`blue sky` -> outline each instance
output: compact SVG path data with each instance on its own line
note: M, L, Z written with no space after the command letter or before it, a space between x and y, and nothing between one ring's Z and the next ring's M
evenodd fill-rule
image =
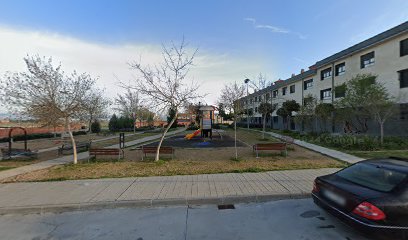
M375 0L359 1L353 0L263 1L223 0L201 1L166 1L151 0L147 1L93 0L58 0L1 0L0 31L28 32L53 37L58 36L60 40L68 38L95 45L118 47L130 45L145 46L159 46L170 41L178 41L184 36L192 47L199 47L199 54L215 56L228 68L217 77L226 82L241 81L246 77L252 78L262 71L270 80L285 79L325 57L408 20L408 0ZM217 78L214 73L223 71L222 67L214 70L207 66L206 71L213 71L214 75L198 74L193 78L204 85L213 78ZM27 53L44 55L51 53L40 48L30 47ZM217 92L221 86L204 86L205 91ZM21 54L11 55L6 58L21 61ZM0 72L10 70L11 66L0 64ZM106 74L97 72L98 63L96 60L92 71L99 75ZM63 52L55 52L56 58L64 59ZM209 102L214 102L217 94L211 94ZM126 63L128 56L124 56L122 64ZM68 66L76 61L67 61ZM103 80L112 77L100 76ZM109 74L120 74L113 71ZM135 52L135 58L140 54Z

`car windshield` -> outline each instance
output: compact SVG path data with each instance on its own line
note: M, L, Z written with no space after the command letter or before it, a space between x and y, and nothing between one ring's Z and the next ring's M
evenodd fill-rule
M387 169L380 166L375 165L366 163L358 163L337 173L337 175L347 180L362 186L373 189L379 191L388 192L395 188L399 184L407 177L407 174L393 170Z

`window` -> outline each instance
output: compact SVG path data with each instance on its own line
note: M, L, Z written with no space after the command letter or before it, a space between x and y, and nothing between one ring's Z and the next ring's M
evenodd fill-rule
M345 72L345 63L343 63L345 62L341 63L335 66L335 76L339 76L344 74Z
M266 95L266 100L268 101L270 98L270 94L268 92Z
M313 87L313 79L309 79L309 80L304 81L304 90L305 90L309 89Z
M400 42L400 55L401 57L407 55L408 55L408 39L406 39L401 41Z
M346 89L346 85L344 84L340 85L335 87L335 98L337 98L344 97L345 95Z
M295 93L295 85L291 85L290 88L290 93Z
M254 103L253 102L253 99L250 99L250 104Z
M332 71L331 67L326 69L325 69L321 71L321 80L323 80L331 77L332 73Z
M273 98L276 98L278 94L278 90L277 90L273 91L272 95L273 93Z
M324 100L331 99L331 88L329 88L327 89L321 90L320 93L321 100Z
M258 111L258 107L255 107L255 113L259 112Z
M403 103L405 104L400 104L400 119L405 120L403 119L408 120L408 103Z
M259 102L263 101L262 100L262 96L259 96L258 99Z
M273 116L273 121L274 123L278 123L278 116Z
M408 174L403 172L381 167L379 165L371 163L357 163L337 173L336 175L351 182L362 186L368 188L378 191L388 192L391 191L403 181L407 178Z
M400 87L400 88L404 88L408 87L408 69L403 70L398 72L399 73Z
M374 65L375 61L375 56L374 52L374 51L361 56L361 69Z
M256 96L254 102L257 102L258 100Z
M283 87L282 90L282 95L286 95L287 89L287 87Z

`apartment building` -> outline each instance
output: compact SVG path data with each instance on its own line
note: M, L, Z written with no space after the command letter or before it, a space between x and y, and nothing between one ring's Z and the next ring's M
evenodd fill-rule
M317 62L306 71L302 69L299 74L293 75L289 78L285 80L279 80L275 82L270 86L241 99L241 104L253 114L249 116L249 120L250 124L262 124L261 115L258 110L260 103L264 101L271 103L277 103L279 107L287 100L294 100L301 105L304 104L305 97L311 95L319 101L326 103L332 103L344 96L345 92L344 83L358 74L366 74L370 73L378 76L376 80L384 85L389 93L398 100L395 101L399 108L400 112L386 124L385 132L389 134L408 135L408 21L357 44L330 56ZM276 129L282 129L284 125L283 119L277 115L275 110L267 124ZM343 126L332 126L332 132L342 132ZM289 124L291 129L295 130L299 130L302 128L293 122ZM377 132L376 127L372 126L369 131L374 134ZM246 116L244 116L241 122L246 122ZM376 124L371 121L370 125Z

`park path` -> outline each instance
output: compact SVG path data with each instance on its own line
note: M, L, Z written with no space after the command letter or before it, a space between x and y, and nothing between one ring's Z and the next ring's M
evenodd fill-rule
M63 156L55 159L44 161L37 163L7 170L0 171L0 181L5 179L11 177L30 172L47 168L58 165L66 164L72 162L72 155L66 155L68 156ZM160 134L154 135L131 141L125 143L125 147L132 146L151 141L161 138L161 132ZM78 153L78 161L86 159L89 157L89 152ZM187 129L184 128L169 132L165 136L172 136L176 134L181 133ZM119 148L119 144L114 144L105 148ZM118 138L118 136L115 137Z
M305 148L319 153L345 162L353 164L362 161L366 159L362 158L349 154L339 151L331 149L314 144L306 142L301 140L295 139L293 139L293 143L297 145ZM275 138L287 141L289 137L277 133L271 132L266 131L265 133L270 135ZM252 131L262 132L263 131L250 129Z
M150 177L83 180L48 182L18 183L0 184L0 214L9 213L39 213L49 211L65 211L89 209L99 209L121 207L197 204L226 204L244 202L258 202L279 199L310 197L314 179L318 176L330 174L338 170L333 168L318 169L273 171L258 173L235 173Z
M59 146L54 146L52 147L40 149L36 152L41 153L52 151L58 150L61 147ZM112 136L108 137L99 139L92 140L93 143L100 142L112 139L118 138L120 136ZM125 135L126 137L130 136L137 135L145 133L146 132L139 132L135 133L127 134ZM3 160L2 156L0 156L0 161ZM31 141L36 141L34 140L28 140Z

